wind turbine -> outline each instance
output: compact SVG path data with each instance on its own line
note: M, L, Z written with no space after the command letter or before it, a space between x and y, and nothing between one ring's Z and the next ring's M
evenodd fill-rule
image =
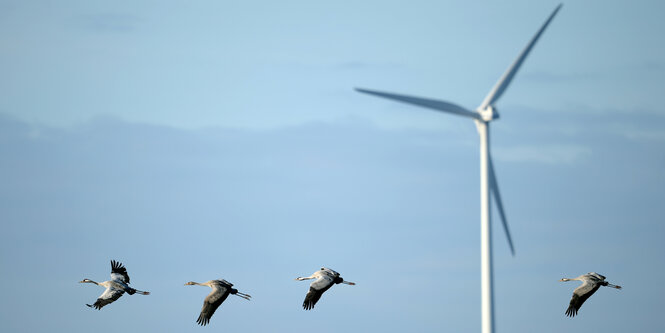
M563 5L559 4L524 49L497 82L480 105L473 111L453 103L442 101L357 88L357 91L424 107L472 118L476 125L480 139L480 180L481 236L481 314L482 322L481 327L483 333L490 333L494 331L493 294L493 276L491 242L490 209L490 192L493 196L505 231L512 255L514 256L514 249L505 214L489 150L489 123L500 117L494 105L504 92L519 69L521 65L539 38Z

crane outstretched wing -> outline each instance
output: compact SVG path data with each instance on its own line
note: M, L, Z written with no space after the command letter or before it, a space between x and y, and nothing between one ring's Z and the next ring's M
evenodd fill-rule
M326 274L320 274L316 280L310 284L310 288L304 300L303 305L304 310L311 310L321 297L323 293L329 289L334 283L333 278Z
M599 289L600 284L596 283L591 283L584 280L583 284L578 287L574 290L573 295L570 301L568 309L566 311L566 315L570 317L574 317L578 312L583 303Z
M214 280L218 283L216 284L221 284L228 288L230 288L234 285L233 284L224 279L220 279L218 280Z
M95 309L99 310L106 305L110 304L118 299L124 294L124 290L113 288L108 288L99 297L94 304L90 305L91 304L85 304L88 306Z
M303 309L307 310L311 310L321 297L323 293L323 291L315 289L311 287L305 298L303 304Z
M130 279L127 273L127 271L123 264L114 260L111 260L111 280L116 280L124 282L126 284L130 283Z
M197 323L202 326L207 325L218 307L225 301L229 294L229 287L225 286L224 283L219 283L212 286L213 291L205 298L202 309L200 315L197 320Z

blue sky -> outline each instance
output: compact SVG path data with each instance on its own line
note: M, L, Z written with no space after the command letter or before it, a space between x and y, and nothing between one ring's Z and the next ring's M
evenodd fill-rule
M0 287L0 331L193 331L207 288L183 286L184 282L224 278L255 298L250 302L232 296L213 317L211 326L231 332L301 332L316 325L322 332L478 331L480 327L478 140L473 124L468 120L358 94L352 90L357 86L437 98L475 108L558 2L381 1L313 3L307 1L181 2L0 1L0 212L0 261L4 282ZM511 257L500 226L494 232L496 331L527 332L664 330L658 314L665 290L648 282L665 273L661 204L665 194L665 116L659 98L665 87L664 5L658 2L567 1L497 105L502 118L492 124L492 150L517 255ZM98 312L85 307L103 291L100 287L75 283L82 279L107 280L111 258L125 263L135 288L151 291L151 296L126 296ZM624 290L599 290L572 320L563 315L575 284L556 281L596 270ZM332 267L357 286L334 286L309 313L300 308L309 283L292 281L323 266Z

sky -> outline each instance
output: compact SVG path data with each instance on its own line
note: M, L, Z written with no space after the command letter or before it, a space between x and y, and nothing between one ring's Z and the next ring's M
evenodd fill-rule
M477 131L470 120L360 94L355 86L446 100L474 109L559 2L425 1L237 1L0 1L0 265L4 283L0 285L0 331L47 332L184 332L202 331L195 322L208 288L183 284L223 278L254 298L250 302L231 296L214 315L207 329L235 332L289 332L316 329L321 332L467 332L480 330L479 160ZM567 1L496 105L502 118L492 123L492 154L516 252L512 257L500 225L493 224L496 332L664 331L665 324L658 318L665 291L653 278L665 275L665 247L661 208L665 192L665 115L659 99L665 89L665 4L657 1ZM76 283L83 279L108 280L111 259L125 263L133 286L152 295L126 295L99 311L85 307L104 291L98 286ZM596 271L625 289L601 288L572 319L563 315L577 282L558 283L558 279ZM309 283L292 280L312 273L326 265L357 285L331 287L311 312L301 308Z

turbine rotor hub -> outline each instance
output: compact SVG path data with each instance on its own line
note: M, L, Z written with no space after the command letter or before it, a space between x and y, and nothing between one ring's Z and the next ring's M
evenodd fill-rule
M497 109L494 106L490 105L483 109L477 111L480 115L483 121L488 122L499 118L499 114Z

